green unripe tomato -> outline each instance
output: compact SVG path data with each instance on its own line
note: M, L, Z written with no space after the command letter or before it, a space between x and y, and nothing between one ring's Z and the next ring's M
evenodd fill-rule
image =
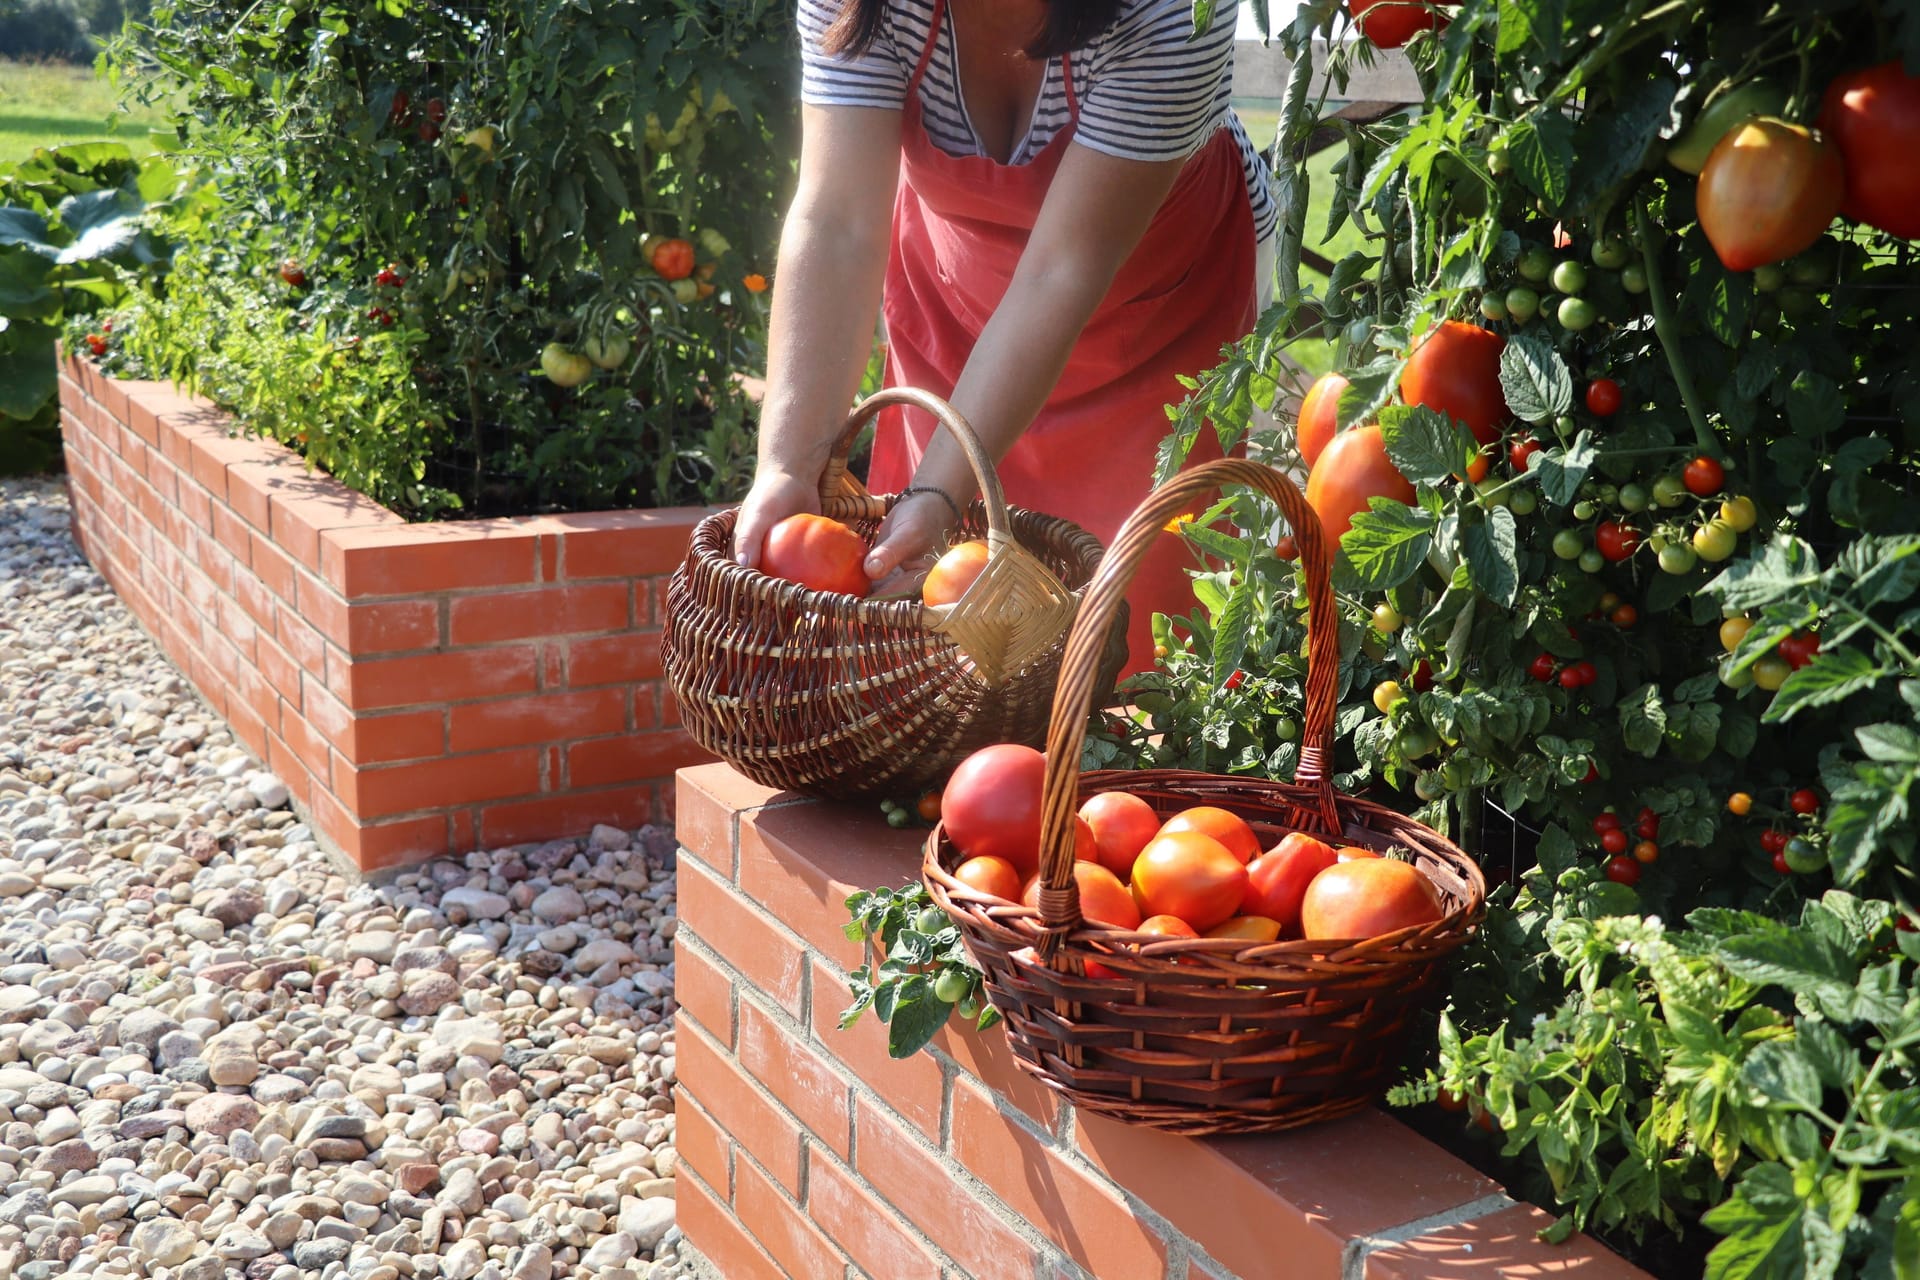
M1598 318L1598 313L1592 304L1577 296L1569 296L1562 299L1556 311L1556 318L1562 327L1571 332L1580 332L1592 326Z
M1277 739L1281 741L1292 741L1297 739L1300 731L1298 722L1292 716L1280 716L1273 723L1273 731Z
M1594 502L1583 500L1576 503L1571 511L1575 519L1582 521L1591 520L1597 512Z
M1680 475L1669 473L1656 479L1652 487L1652 495L1656 504L1663 508L1672 508L1681 504L1689 494Z
M1390 603L1382 602L1373 609L1371 619L1373 628L1384 634L1390 634L1399 630L1405 622L1404 616Z
M1620 284L1627 293L1635 295L1645 294L1648 284L1644 267L1640 262L1634 261L1628 263L1620 269Z
M1447 790L1444 778L1440 771L1428 769L1421 772L1415 777L1414 788L1416 796L1423 801L1434 801L1445 795Z
M1674 575L1682 575L1691 571L1697 563L1698 556L1691 546L1677 542L1672 542L1660 548L1658 555L1659 566L1664 572Z
M1569 295L1578 294L1587 284L1587 272L1581 264L1572 260L1566 260L1558 263L1551 272L1551 282L1554 289L1558 292Z
M1483 317L1491 321L1499 321L1507 318L1508 313L1504 298L1500 293L1490 292L1483 295L1480 303L1480 307Z
M1515 516L1524 516L1532 514L1538 507L1538 497L1531 488L1521 488L1511 492L1506 502L1509 509Z
M1628 483L1619 488L1617 499L1620 506L1625 512L1634 513L1646 510L1651 501L1651 496L1645 487L1637 483Z
M1597 500L1602 504L1611 505L1617 501L1619 491L1617 486L1609 483L1603 483L1599 488L1596 494Z
M888 812L887 817L888 826L898 829L905 828L913 816L903 809L895 809Z
M913 923L915 931L924 934L935 934L946 928L949 922L946 913L937 907L926 907L916 914Z
M1608 562L1599 550L1594 548L1589 548L1582 551L1578 559L1578 564L1583 571L1590 574L1600 572Z
M1632 249L1619 233L1610 233L1595 241L1591 247L1590 256L1595 265L1606 269L1617 270L1624 268L1632 257Z
M1490 174L1500 176L1511 170L1508 139L1503 134L1492 139L1488 146L1487 167Z
M1534 283L1540 283L1546 281L1552 273L1554 265L1551 252L1541 245L1533 244L1526 247L1516 261L1515 270L1524 279Z
M1578 531L1564 528L1555 534L1551 544L1553 554L1561 560L1569 561L1578 560L1586 548L1584 539Z
M1350 348L1358 349L1364 347L1372 336L1372 321L1365 317L1360 317L1350 322L1345 331L1345 339Z
M969 994L973 985L971 978L956 968L947 967L941 969L934 981L933 987L935 998L950 1004L956 1004Z
M1429 728L1422 724L1414 723L1403 728L1394 740L1395 747L1403 759L1416 760L1432 753L1439 745L1438 736Z
M1560 435L1565 436L1574 432L1578 425L1574 418L1569 415L1561 415L1555 419L1555 428ZM1587 488L1586 492L1591 493L1591 489Z
M1522 285L1511 287L1505 294L1504 303L1508 316L1516 323L1524 324L1538 314L1540 307L1540 296L1534 289Z
M1753 686L1754 681L1751 668L1743 668L1735 671L1733 661L1729 658L1721 661L1719 665L1719 680L1726 688L1738 690Z
M1380 635L1369 627L1362 631L1361 644L1363 653L1372 660L1377 661L1384 659L1386 652L1386 647Z
M1783 316L1792 320L1805 320L1817 314L1820 308L1819 294L1814 289L1803 287L1786 287L1776 295Z
M1825 868L1828 860L1825 852L1817 845L1801 836L1794 836L1788 840L1782 852L1785 863L1794 873L1809 874Z
M1809 287L1829 285L1833 282L1838 265L1838 243L1829 237L1823 236L1811 246L1786 262L1787 279L1793 284Z
M1730 88L1708 102L1691 123L1669 142L1666 158L1668 163L1687 173L1699 174L1714 146L1726 133L1754 116L1776 115L1786 106L1787 96L1783 88L1770 80L1754 79Z
M1770 293L1776 291L1786 283L1787 275L1786 268L1779 263L1769 263L1756 268L1752 271L1752 283L1757 293Z
M1507 505L1510 495L1502 487L1502 482L1489 477L1473 487L1481 504L1489 509Z

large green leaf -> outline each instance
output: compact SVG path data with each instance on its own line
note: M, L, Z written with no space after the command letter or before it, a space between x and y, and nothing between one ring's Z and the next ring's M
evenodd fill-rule
M1841 1254L1839 1239L1825 1218L1822 1206L1797 1192L1793 1173L1782 1164L1758 1164L1743 1177L1728 1200L1705 1213L1703 1223L1727 1237L1709 1254L1705 1280L1826 1280L1836 1273Z
M1389 498L1372 498L1370 511L1356 513L1346 534L1342 537L1334 575L1342 590L1381 591L1401 584L1419 568L1433 542L1434 518L1427 512Z
M1515 334L1507 341L1500 358L1500 381L1508 407L1516 416L1530 423L1540 423L1568 412L1572 402L1572 378L1565 364L1548 339L1531 328Z
M24 419L32 417L57 394L57 374L55 362L56 331L49 327L31 323L11 323L0 334L0 416Z

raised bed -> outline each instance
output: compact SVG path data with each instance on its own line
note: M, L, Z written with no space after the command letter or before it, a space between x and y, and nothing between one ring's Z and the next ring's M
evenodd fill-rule
M234 734L286 782L296 803L323 838L365 871L471 850L672 818L674 770L708 758L684 732L662 676L659 635L667 581L704 509L681 508L412 525L264 440L239 438L231 416L169 384L115 380L75 357L61 368L62 425L77 538L91 561Z
M847 1272L882 1280L1430 1280L1531 1276L1619 1280L1646 1275L1585 1236L1555 1247L1534 1239L1551 1215L1508 1198L1499 1186L1378 1110L1281 1136L1192 1140L1078 1114L1015 1067L1001 1033L942 1033L927 1052L895 1062L871 1016L848 1032L835 1026L846 1001L845 971L861 953L843 934L845 897L855 889L904 881L918 872L920 833L891 830L874 811L809 801L755 785L721 764L680 774L677 830L682 843L677 930L679 1223L710 1274L730 1280L814 1280Z

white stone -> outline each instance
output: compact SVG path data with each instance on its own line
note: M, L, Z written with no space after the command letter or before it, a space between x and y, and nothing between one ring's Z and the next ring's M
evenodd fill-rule
M135 1251L149 1262L162 1266L172 1267L187 1261L199 1245L199 1235L185 1223L173 1218L156 1217L143 1222L135 1227L131 1236L131 1243Z
M442 897L440 905L443 912L462 911L471 919L494 920L506 916L511 908L506 896L462 885L448 890Z

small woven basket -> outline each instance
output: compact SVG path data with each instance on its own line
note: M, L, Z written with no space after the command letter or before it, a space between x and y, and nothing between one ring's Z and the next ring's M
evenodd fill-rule
M1131 517L1110 550L1069 637L1047 741L1039 909L1014 904L963 885L950 874L963 858L938 826L927 841L922 876L932 897L958 925L984 972L987 996L1004 1016L1020 1066L1081 1108L1118 1119L1190 1135L1272 1131L1330 1119L1366 1106L1388 1084L1409 1017L1437 980L1443 960L1473 934L1484 915L1485 884L1476 862L1442 835L1378 804L1335 793L1330 777L1338 661L1338 628L1322 528L1294 485L1269 467L1233 458L1195 466L1156 490ZM1176 771L1078 772L1099 641L1145 551L1196 495L1229 484L1261 490L1277 500L1299 539L1309 598L1309 667L1303 747L1294 783ZM1302 830L1336 843L1407 851L1439 892L1445 913L1438 921L1369 939L1272 942L1170 938L1085 923L1072 873L1072 818L1085 797L1112 789L1144 797L1163 818L1192 805L1217 805L1247 818L1268 848L1286 831ZM1088 963L1103 966L1115 976L1087 976Z
M991 461L969 424L947 402L921 390L894 387L869 397L851 414L821 481L822 514L846 523L870 543L897 498L873 496L846 469L847 452L863 424L888 404L910 405L929 413L962 444L983 496L969 508L951 541L986 540L987 566L958 603L933 609L914 599L876 600L808 589L741 566L732 557L735 511L716 512L696 526L687 557L670 580L662 659L684 723L697 742L761 784L839 800L906 794L932 785L975 749L1003 740L1039 744L1044 735L1067 629L1103 552L1097 539L1072 523L1007 505ZM1100 663L1108 689L1125 655L1123 625L1106 637Z

